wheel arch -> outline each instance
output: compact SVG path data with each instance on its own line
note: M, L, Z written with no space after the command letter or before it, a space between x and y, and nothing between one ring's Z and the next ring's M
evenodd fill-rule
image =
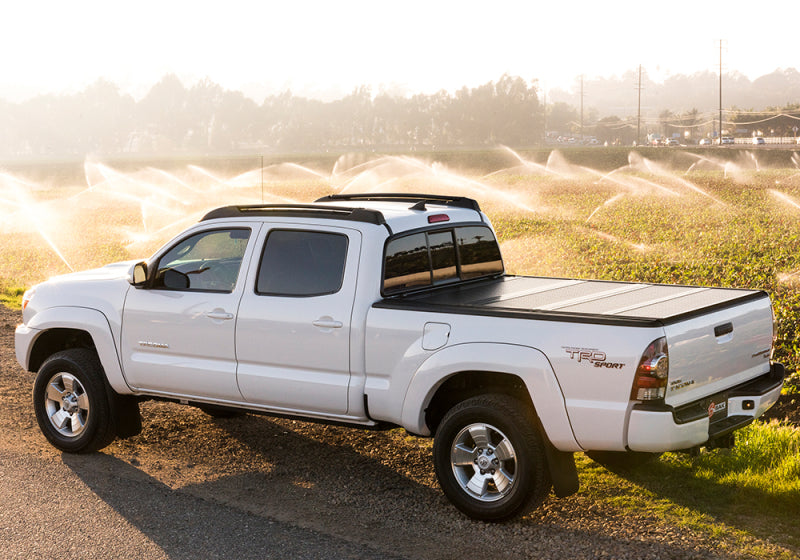
M27 344L28 348L23 365L28 371L37 371L47 357L59 351L74 348L84 348L92 350L97 354L109 384L118 394L130 394L131 392L124 379L121 368L116 344L107 318L99 311L86 308L58 307L45 310L37 314L26 326L26 332L17 332L17 345ZM28 341L24 341L24 337L31 337Z
M406 392L402 410L402 424L408 431L423 435L432 434L448 407L466 398L489 391L511 395L531 405L539 418L544 436L558 449L564 451L581 451L572 431L563 395L550 363L542 352L532 347L502 343L470 343L451 346L432 354L415 373Z
M96 351L93 339L89 333L85 330L61 327L56 327L42 331L35 341L30 351L28 362L28 370L37 372L45 360L50 356L60 351L75 348L83 348Z
M435 433L442 419L451 408L460 402L474 396L489 393L497 393L514 397L535 410L532 400L521 377L515 374L493 371L462 371L455 373L444 380L435 390L425 408L425 423L431 433Z

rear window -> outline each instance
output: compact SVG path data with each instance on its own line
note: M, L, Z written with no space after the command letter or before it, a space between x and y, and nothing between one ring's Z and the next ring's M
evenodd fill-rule
M495 274L504 271L500 250L492 231L488 228L480 226L459 228L455 229L461 264L461 278L466 279Z
M502 260L497 242L491 230L484 226L467 226L441 230L415 233L393 239L386 246L384 269L383 294L388 295L425 287L498 274L504 271Z

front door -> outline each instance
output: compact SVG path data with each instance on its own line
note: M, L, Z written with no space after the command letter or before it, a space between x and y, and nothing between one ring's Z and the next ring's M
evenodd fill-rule
M122 343L123 369L128 384L137 389L152 393L241 401L236 379L235 340L236 314L243 291L247 265L252 251L250 240L256 236L258 225L240 225L227 227L217 224L213 227L195 228L169 247L150 263L150 277L146 286L129 290L123 314Z

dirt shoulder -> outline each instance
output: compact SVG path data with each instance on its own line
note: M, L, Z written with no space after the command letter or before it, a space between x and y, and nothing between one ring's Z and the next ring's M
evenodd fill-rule
M457 512L442 495L432 470L430 440L409 437L402 429L378 432L251 415L218 421L195 409L167 403L143 403L144 430L139 436L112 444L101 453L78 456L59 453L47 444L37 428L29 399L34 375L23 371L14 358L13 333L20 314L0 306L0 395L5 405L0 421L0 500L8 505L0 516L0 542L8 543L9 558L58 556L62 558L256 558L457 558L474 556L480 551L501 558L740 558L736 542L712 538L685 528L667 526L657 518L599 505L584 492L560 501L552 495L539 510L520 520L502 524L474 523Z

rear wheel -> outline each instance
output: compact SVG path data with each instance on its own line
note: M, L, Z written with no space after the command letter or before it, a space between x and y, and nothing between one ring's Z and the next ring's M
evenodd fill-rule
M437 429L433 449L435 470L444 493L457 508L472 518L489 521L498 521L522 514L538 506L549 492L551 484L543 445L532 410L514 398L506 395L495 394L473 397L461 402L447 413Z
M69 349L50 356L39 369L34 386L33 397L35 414L41 430L50 443L62 451L77 453L96 451L108 445L115 437L110 405L102 367L95 353L86 349Z

